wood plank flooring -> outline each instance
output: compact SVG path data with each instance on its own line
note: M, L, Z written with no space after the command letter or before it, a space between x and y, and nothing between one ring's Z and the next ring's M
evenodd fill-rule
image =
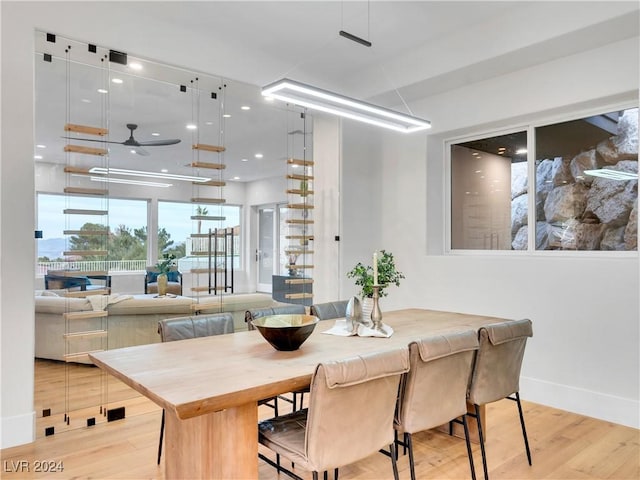
M525 416L532 451L533 467L527 464L515 403L505 400L487 406L489 437L487 441L489 472L491 480L542 479L570 480L596 479L637 480L640 476L640 431L524 401ZM1 450L0 477L11 479L164 479L164 467L156 464L161 409L140 395L127 398L127 415L125 419L89 427L76 428L47 437L38 438L33 444ZM470 477L464 441L441 432L430 431L414 435L417 479L466 479ZM355 464L340 469L340 479L374 480L392 478L390 460L381 454L376 454ZM64 470L60 472L33 472L37 461L53 461L52 465L62 464ZM265 480L290 478L278 474L269 466L260 461L259 478ZM409 479L408 456L401 456L399 460L400 478ZM478 479L482 478L481 458L478 445L473 446ZM269 416L273 411L267 407L261 407L261 417ZM312 477L306 472L298 471L304 479ZM18 471L22 465L31 471Z

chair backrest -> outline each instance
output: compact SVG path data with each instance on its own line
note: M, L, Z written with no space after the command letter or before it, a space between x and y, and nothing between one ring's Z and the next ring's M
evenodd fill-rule
M339 301L329 302L319 304L315 304L311 305L310 310L310 314L315 316L322 320L338 318L344 318L346 315L346 311L348 300L343 300Z
M300 304L289 304L289 305L261 308L249 310L245 311L245 321L247 324L249 330L253 330L256 328L252 325L251 320L265 316L285 314L305 314L306 312L305 306Z
M519 391L519 379L527 338L533 336L531 319L519 320L492 324L479 328L479 349L476 356L468 398L470 402L480 405L496 401Z
M153 266L147 266L146 268L145 283L151 283L156 282L160 271L157 267ZM171 266L169 272L168 277L168 281L177 282L181 282L182 278L182 273L179 271L177 266Z
M180 317L161 320L158 323L158 331L163 342L210 336L230 333L234 333L234 327L233 318L231 313L217 313L204 315Z
M409 344L410 370L403 379L401 391L399 396L396 422L400 430L409 433L415 433L439 426L466 413L467 409L466 397L469 385L474 357L478 347L478 339L475 329L462 332L450 332L417 340Z
M325 471L355 462L376 452L381 448L389 446L393 441L393 420L400 378L409 368L408 350L405 348L355 357L340 361L323 363L317 366L311 382L305 441L305 452L308 461L315 471Z

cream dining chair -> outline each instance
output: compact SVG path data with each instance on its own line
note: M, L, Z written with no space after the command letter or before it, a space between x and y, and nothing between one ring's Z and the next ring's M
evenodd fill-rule
M522 431L528 463L532 464L531 455L519 393L519 382L521 369L527 338L533 336L531 319L524 319L515 321L491 324L479 329L479 349L477 353L467 400L474 405L479 434L485 480L489 480L484 439L480 411L480 406L506 398L517 403Z
M180 317L161 320L158 323L158 332L163 342L182 340L230 333L234 333L234 327L233 318L231 313L219 313L215 314L211 314L195 316ZM161 460L165 418L165 412L163 408L162 413L160 435L157 460L158 466Z
M412 438L412 434L434 428L456 420L463 424L472 480L476 478L466 416L467 410L466 396L469 385L474 357L478 348L477 334L474 329L463 332L445 333L413 341L409 346L410 369L403 379L399 397L395 423L396 432L403 434L403 442L397 442L408 448L411 479L416 479Z
M408 350L405 348L359 356L339 361L321 363L316 368L311 381L309 407L286 415L265 420L259 423L259 443L306 470L312 471L314 480L318 480L318 472L333 470L337 480L339 467L353 463L379 451L382 447L389 447L392 453L391 457L394 478L398 480L395 450L393 422L400 378L409 368ZM264 455L259 454L263 460L294 478L300 477L278 465Z

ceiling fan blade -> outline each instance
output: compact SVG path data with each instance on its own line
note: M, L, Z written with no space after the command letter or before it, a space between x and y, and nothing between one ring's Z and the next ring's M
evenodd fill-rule
M150 156L150 153L144 149L138 146L132 148L132 152L133 152L138 155L145 156Z
M163 146L176 144L181 142L181 140L179 139L167 139L165 140L156 140L137 142L141 146Z
M64 136L60 138L75 140L83 141L96 142L104 143L117 144L124 144L124 142L108 141L107 140L93 139L74 137L72 137Z

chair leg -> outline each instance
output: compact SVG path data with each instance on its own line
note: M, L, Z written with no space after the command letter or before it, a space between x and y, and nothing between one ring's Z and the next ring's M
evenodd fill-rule
M334 473L334 480L338 480L339 476L339 469L337 468L335 468Z
M476 480L475 470L473 456L470 442L468 426L466 415L462 415L462 419L465 435L466 444L469 461L471 473L472 480Z
M484 438L482 429L480 413L480 408L478 404L474 404L475 413L478 429L483 465L483 469L484 475L485 480L489 480L487 465L485 446L484 442Z
M394 480L399 480L399 476L396 459L397 458L397 454L395 442L390 445L390 455L391 457Z
M158 452L157 460L157 464L160 465L162 451L163 439L164 428L165 420L165 411L164 409L162 410L161 425L159 441Z
M323 473L323 478L324 480L328 480L328 473L329 472L325 471Z
M532 464L531 455L526 431L524 418L519 395L519 392L515 392L517 406L518 406L520 420L525 446L528 462L531 467Z
M313 473L312 471L312 476L313 480L318 480L318 472L314 471Z
M406 432L404 435L405 439L405 443L407 447L409 455L409 459L410 469L411 480L416 480L415 469L412 440L412 435Z

